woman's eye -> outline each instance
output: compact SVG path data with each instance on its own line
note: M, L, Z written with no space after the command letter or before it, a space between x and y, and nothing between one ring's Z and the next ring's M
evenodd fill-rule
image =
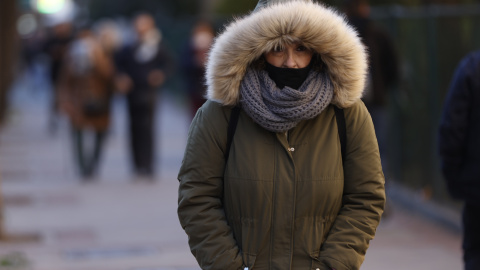
M307 51L308 49L304 46L298 46L297 49L297 51Z

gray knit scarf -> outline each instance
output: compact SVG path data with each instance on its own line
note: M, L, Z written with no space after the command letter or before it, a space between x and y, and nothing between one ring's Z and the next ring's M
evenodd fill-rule
M310 71L305 81L298 90L286 86L282 90L277 87L266 71L262 70L255 70L250 68L247 72L241 84L240 88L242 108L255 122L267 130L274 132L285 132L294 127L302 120L310 119L320 114L331 102L333 95L333 86L329 77L325 72Z

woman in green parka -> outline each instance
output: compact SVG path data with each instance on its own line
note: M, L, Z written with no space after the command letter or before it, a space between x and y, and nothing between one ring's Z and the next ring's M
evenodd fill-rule
M370 240L374 237L385 203L384 179L372 120L361 99L367 68L367 57L365 49L356 33L336 11L307 0L301 1L260 1L253 13L231 23L217 38L209 53L206 76L208 91L208 100L198 111L191 125L184 157L178 178L180 182L178 208L180 222L188 236L191 250L202 269L322 269L360 269ZM343 109L346 131L345 154L342 159L341 143L334 106ZM236 128L227 157L227 131L233 107L241 107Z

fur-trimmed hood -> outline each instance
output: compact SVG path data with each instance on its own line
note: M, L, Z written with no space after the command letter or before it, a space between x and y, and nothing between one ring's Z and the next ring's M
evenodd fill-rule
M366 50L354 29L346 23L345 18L332 9L316 3L297 1L269 5L231 23L226 28L216 39L209 54L207 65L206 80L208 88L206 97L225 105L233 105L238 103L240 94L240 85L248 67L265 53L277 46L299 40L307 47L319 54L331 78L334 88L334 97L332 103L342 107L348 107L361 98L365 83L368 66Z

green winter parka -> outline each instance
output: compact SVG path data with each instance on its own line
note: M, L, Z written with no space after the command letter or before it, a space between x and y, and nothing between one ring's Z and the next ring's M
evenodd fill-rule
M188 237L191 250L202 269L316 269L359 269L370 241L374 237L385 203L384 180L377 143L371 118L361 99L366 71L366 54L354 31L333 11L317 4L295 1L267 7L233 23L218 37L210 53L207 69L208 100L198 111L191 125L184 157L178 177L179 181L178 217ZM241 111L227 164L224 157L227 145L227 128L232 106L238 103L240 82L248 66L265 52L271 49L263 39L280 42L287 34L299 39L319 53L327 67L335 87L333 103L315 118L303 121L286 133L269 132L257 124L245 113ZM347 135L345 160L342 164L341 148L333 104L344 109ZM297 26L284 30L285 23L278 23L278 17ZM257 25L263 25L264 32L258 32ZM263 48L253 54L250 48ZM316 36L310 35L308 31L315 31ZM291 29L303 29L297 33Z

